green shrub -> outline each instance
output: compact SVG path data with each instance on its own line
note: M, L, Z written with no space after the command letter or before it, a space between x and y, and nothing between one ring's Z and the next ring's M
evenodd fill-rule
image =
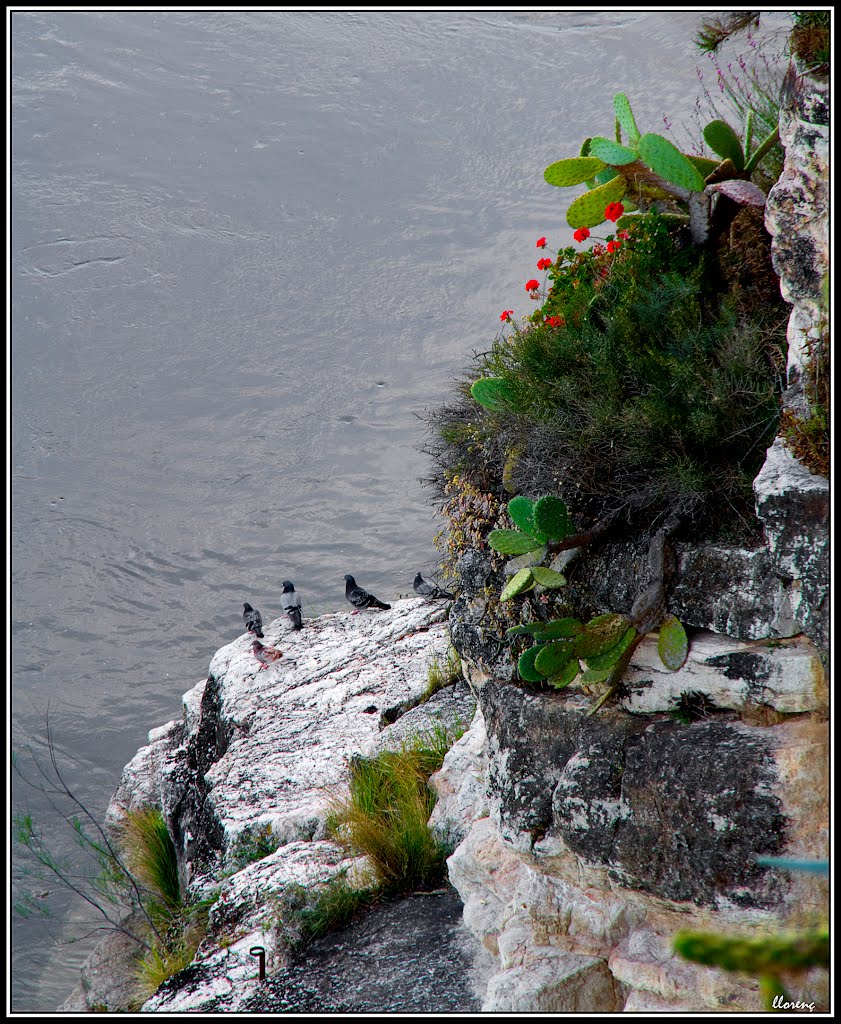
M553 286L533 321L506 338L498 338L479 364L479 375L501 380L513 399L504 410L485 409L472 415L473 449L457 448L458 466L447 465L446 444L438 452L444 473L494 470L497 495L506 466L512 485L521 493L559 490L577 522L590 523L619 505L648 516L672 510L711 535L732 533L735 524L754 524L752 481L777 430L786 314L777 289L776 302L763 301L761 309L741 310L737 296L724 294L718 264L710 255L682 245L657 215L636 219L613 254L600 245L586 253L564 248L548 274ZM513 468L507 461L515 450L518 454Z

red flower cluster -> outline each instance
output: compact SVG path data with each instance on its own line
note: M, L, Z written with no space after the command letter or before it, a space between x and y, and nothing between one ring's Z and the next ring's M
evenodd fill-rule
M607 252L612 253L618 251L621 247L621 242L614 240L612 240L607 243Z
M504 310L500 315L500 320L504 322L510 321L510 320L513 315L514 310Z
M590 235L590 230L586 227L581 227L574 232L573 237L576 242L581 243L585 241Z
M562 317L556 316L548 316L544 321L546 325L551 326L565 326L565 321Z
M615 222L624 214L624 205L620 202L612 202L607 205L605 209L605 219Z
M547 240L545 236L540 238L536 242L536 247L545 248L547 244Z
M551 266L553 261L548 258L541 258L537 263L537 268L542 271L547 269Z
M617 233L617 238L625 240L630 240L631 236L627 230L623 230L618 232Z
M540 285L536 279L532 279L525 283L525 289L530 292L539 290Z

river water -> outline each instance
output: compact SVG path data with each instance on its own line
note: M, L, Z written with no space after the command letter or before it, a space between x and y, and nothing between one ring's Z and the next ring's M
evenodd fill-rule
M12 78L11 337L11 744L28 776L47 755L43 722L49 709L59 767L79 799L100 819L124 766L152 729L181 714L181 695L204 677L212 654L242 632L241 605L248 600L270 620L280 612L280 581L294 579L308 615L342 608L345 572L385 601L410 592L414 572L435 569L437 518L419 479L426 473L420 414L440 401L473 352L489 348L503 309L531 312L523 283L537 274L535 239L546 234L552 249L573 243L563 213L578 191L554 189L542 180L547 164L576 152L587 134L611 134L613 92L626 90L643 131L691 125L699 58L691 42L703 11L181 11L151 8L138 11L14 11L10 14ZM52 919L12 917L12 1010L50 1012L68 995L96 935L68 944L97 922L59 886L28 880L21 851L14 851L14 892L51 889ZM32 786L15 783L12 808L30 812L58 853L80 864L71 833Z

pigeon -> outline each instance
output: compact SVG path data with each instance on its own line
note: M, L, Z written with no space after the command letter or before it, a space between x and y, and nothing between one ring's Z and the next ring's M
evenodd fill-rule
M249 603L244 603L243 618L244 623L248 632L252 633L259 638L263 638L264 634L262 630L262 620L260 612L252 607Z
M344 577L346 581L346 589L345 594L346 598L355 608L354 614L358 613L358 611L367 608L374 608L386 610L391 608L390 605L382 602L357 585L353 576L347 573Z
M281 597L281 603L295 630L300 630L302 626L301 600L299 595L295 590L293 582L288 580L282 582L283 590Z
M415 593L419 596L431 599L435 599L444 598L451 599L455 596L450 592L440 588L437 584L431 583L423 578L419 571L414 578L413 585Z
M252 644L252 649L254 656L261 664L260 670L268 668L272 664L279 660L282 656L282 651L267 645L263 645L258 640L254 640Z

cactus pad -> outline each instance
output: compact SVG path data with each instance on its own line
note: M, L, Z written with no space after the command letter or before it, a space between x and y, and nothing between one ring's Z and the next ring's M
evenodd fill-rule
M477 403L492 411L502 411L514 404L515 398L513 388L504 378L492 377L484 377L475 381L471 387L471 395Z
M525 651L518 659L518 671L521 678L527 681L534 682L541 682L545 677L535 668L535 660L537 656L543 649L542 645L536 645Z
M562 540L574 532L567 508L563 501L555 495L549 494L539 499L534 506L534 522L537 528L546 536L554 540Z
M491 548L501 554L508 555L520 555L532 551L536 545L535 539L517 530L496 529L488 534L487 541Z
M603 615L597 616L585 625L583 632L576 639L576 655L588 660L597 655L604 654L616 646L626 633L630 624L628 618L624 615L616 613L610 613Z
M547 537L538 531L534 521L534 502L523 496L516 496L507 503L507 510L511 519L520 530L544 543Z
M619 660L638 634L634 627L629 627L618 643L602 654L592 655L586 658L587 668L597 672L604 670L610 670Z
M523 568L516 573L501 592L499 600L503 602L521 594L533 588L535 584L531 569L529 568Z
M552 569L540 566L533 566L532 571L536 583L545 589L557 589L567 585L566 577L560 573Z
M701 174L693 165L671 142L657 134L647 133L640 138L638 146L641 159L661 178L679 187L698 192L702 191L705 183Z
M667 615L661 625L658 640L658 654L664 666L671 671L677 671L683 666L688 654L688 640L684 628L678 619L673 615Z
M544 172L544 179L551 185L563 187L579 184L592 177L606 167L604 161L594 157L576 157L562 160L549 165Z
M611 180L577 198L570 206L567 212L567 222L571 228L587 227L592 228L604 222L604 210L609 203L620 201L626 193L627 181L622 175L618 175Z
M602 137L593 137L590 143L590 154L602 160L608 165L623 165L639 160L639 155L635 150Z
M557 675L568 665L574 654L574 641L568 639L556 641L543 646L536 656L534 664L536 670L547 676Z
M624 131L631 146L636 146L639 141L640 135L631 108L630 103L627 97L624 93L620 92L615 94L613 103L615 116L621 127Z
M713 151L723 159L729 158L738 170L743 170L745 165L745 154L740 140L734 129L725 120L713 120L703 128L704 139Z
M576 677L580 671L580 666L576 658L572 658L560 672L553 675L547 679L547 682L556 689L562 689L569 685Z

